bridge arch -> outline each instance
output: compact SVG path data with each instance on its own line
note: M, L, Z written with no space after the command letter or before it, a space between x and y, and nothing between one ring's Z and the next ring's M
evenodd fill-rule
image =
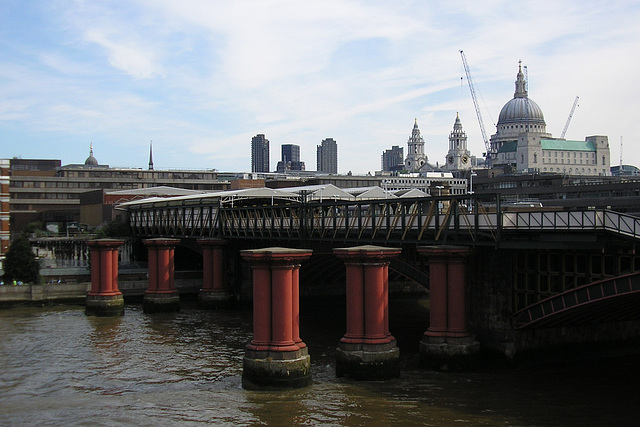
M640 272L636 272L587 284L542 300L519 311L514 314L514 325L516 329L521 329L573 325L597 322L635 320L640 318Z

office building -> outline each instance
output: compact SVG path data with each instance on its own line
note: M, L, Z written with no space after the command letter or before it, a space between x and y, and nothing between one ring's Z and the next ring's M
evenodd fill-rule
M251 172L270 172L269 163L269 140L265 138L265 134L259 134L252 138L251 147Z
M289 171L305 171L305 163L300 161L300 148L298 145L290 144L283 144L281 147L281 152L282 154L281 161L278 162L277 166L276 171L281 173Z
M337 142L332 138L325 138L317 148L317 171L322 173L337 174Z
M206 191L226 190L230 188L230 181L236 177L227 174L223 177L215 170L144 170L140 168L115 168L99 164L91 148L90 155L83 164L71 164L62 166L60 160L38 159L21 159L17 158L0 160L1 184L0 205L2 209L0 215L3 243L8 235L14 236L22 231L29 223L39 221L53 231L63 233L71 227L75 228L81 224L80 194L96 189L115 190L133 190L164 186L191 190ZM96 224L86 224L88 227L100 225Z
M383 152L381 161L382 171L400 171L404 169L404 155L403 148L399 146L392 146L392 148L388 149Z

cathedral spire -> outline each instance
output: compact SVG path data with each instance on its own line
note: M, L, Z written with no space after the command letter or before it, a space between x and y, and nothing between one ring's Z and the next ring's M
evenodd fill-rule
M411 136L408 141L408 155L405 161L405 166L408 171L413 172L417 172L428 160L424 152L424 147L425 143L420 133L416 117L413 128Z
M152 149L152 141L150 141L149 161L149 170L154 170L153 162Z
M514 98L527 98L526 82L525 77L522 71L522 62L520 59L519 64L519 70L517 74L517 79L515 83L516 89L514 94Z

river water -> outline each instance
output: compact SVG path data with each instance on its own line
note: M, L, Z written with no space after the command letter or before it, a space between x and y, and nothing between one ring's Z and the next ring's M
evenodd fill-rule
M140 305L127 304L124 317L110 318L87 317L81 306L23 307L0 310L0 425L63 425L92 426L132 425L150 426L171 425L297 425L375 426L379 425L474 426L611 426L640 425L639 358L635 356L570 364L510 367L485 367L469 373L442 373L425 370L418 365L417 343L426 326L428 314L419 300L391 301L391 329L401 348L401 378L383 382L357 382L335 376L334 350L344 331L344 305L328 303L302 307L301 336L309 348L312 364L313 385L304 389L266 392L247 391L241 388L242 357L252 334L251 309L204 311L187 302L179 313L144 314Z

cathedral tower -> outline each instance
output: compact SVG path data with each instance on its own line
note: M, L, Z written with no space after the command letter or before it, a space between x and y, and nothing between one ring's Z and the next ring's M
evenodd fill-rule
M410 172L418 172L420 168L426 164L428 159L424 152L424 141L420 133L417 122L415 118L412 134L408 141L408 154L405 161L406 169Z
M453 128L453 129L449 136L449 150L446 157L445 168L447 170L463 170L471 168L471 155L467 148L467 137L464 131L458 113Z

